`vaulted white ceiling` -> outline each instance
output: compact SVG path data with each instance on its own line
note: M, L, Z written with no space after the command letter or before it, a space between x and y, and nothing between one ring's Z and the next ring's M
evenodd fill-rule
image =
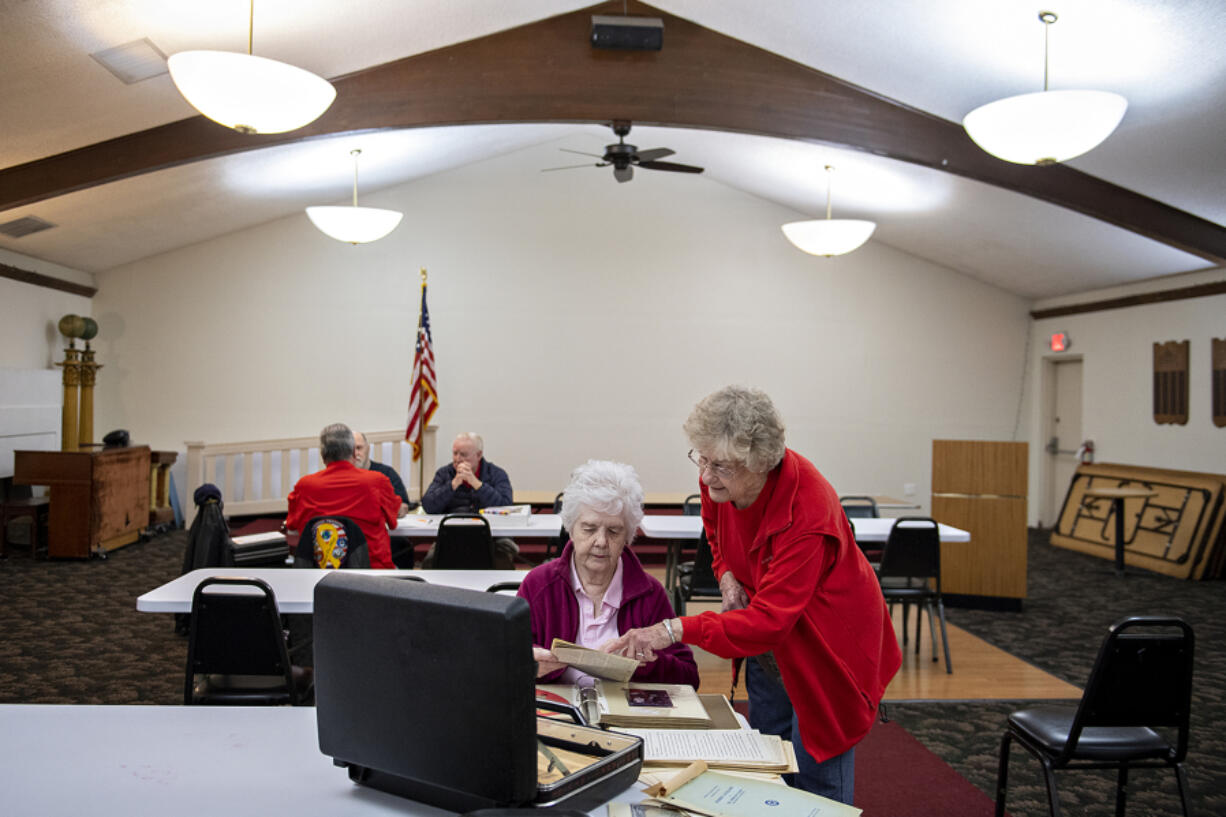
M1212 266L1202 259L1097 220L999 188L862 152L739 134L636 125L630 140L641 147L669 146L678 160L707 168L693 183L727 185L814 217L825 209L824 163L836 164L835 215L872 218L880 224L874 239L1031 298L1047 297ZM99 270L301 211L307 205L343 200L351 182L350 146L362 147L361 188L364 194L500 154L522 151L523 184L533 184L542 168L580 161L558 147L599 153L612 134L594 125L526 124L421 129L342 136L262 149L158 171L0 212L0 223L32 214L59 226L19 239L0 237L0 247L83 270ZM1049 6L1061 16L1051 31L1051 87L1086 87L1121 92L1131 103L1121 127L1105 144L1070 165L1223 226L1226 218L1226 13L1218 0L1081 0ZM982 102L1041 88L1043 42L1036 4L1014 0L883 0L853 4L824 0L655 0L656 7L954 122ZM161 0L44 0L40 2L0 2L0 168L10 167L194 115L166 74L125 86L88 55L147 36L165 54L198 48L244 51L248 0L172 3ZM348 0L262 0L256 3L254 53L290 62L331 78L592 4L559 0ZM564 171L599 195L615 186L602 170ZM618 13L622 4L609 2L600 12Z

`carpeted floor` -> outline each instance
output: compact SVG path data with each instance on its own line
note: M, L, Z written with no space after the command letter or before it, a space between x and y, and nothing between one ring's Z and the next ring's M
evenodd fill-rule
M180 704L185 641L174 634L171 616L136 613L135 597L178 575L186 534L178 531L112 553L108 559L82 562L36 562L19 553L0 561L0 703L97 703ZM1172 612L1186 617L1197 633L1192 746L1188 762L1194 815L1226 815L1226 743L1213 731L1226 717L1226 585L1221 582L1189 583L1139 571L1117 580L1107 562L1048 546L1045 535L1035 532L1030 543L1029 594L1024 614L949 609L949 620L1000 647L1078 686L1083 684L1107 625L1126 613ZM962 702L924 702L890 705L887 715L979 789L993 795L999 740L1006 714L1025 702L979 700ZM1113 778L1106 772L1063 776L1061 791L1067 814L1106 815L1113 814ZM1155 815L1179 814L1173 781L1168 773L1141 771L1131 775L1130 814ZM1045 796L1035 762L1016 750L1011 764L1010 813L1015 817L1046 814ZM875 786L872 776L857 780L858 788ZM877 781L878 786L892 786L896 781Z

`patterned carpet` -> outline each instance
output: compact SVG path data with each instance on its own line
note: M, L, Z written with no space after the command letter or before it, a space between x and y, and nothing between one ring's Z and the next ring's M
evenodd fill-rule
M0 561L0 610L4 635L0 645L0 703L180 704L186 641L174 633L172 616L137 613L135 597L178 575L186 534L179 530L111 553L109 559L80 562L33 561L19 553ZM1121 580L1113 576L1108 562L1048 546L1044 534L1031 533L1028 598L1024 614L949 609L949 620L999 647L1081 687L1107 626L1124 614L1170 612L1190 621L1197 635L1192 744L1188 765L1194 815L1226 815L1226 741L1215 736L1214 724L1226 723L1226 584L1219 582L1189 583L1138 571ZM888 715L989 796L994 791L998 746L1006 714L1024 702L979 700L975 701L892 704ZM1062 777L1061 798L1069 815L1112 815L1114 778L1107 772L1084 772ZM1180 813L1171 774L1140 770L1131 776L1130 814L1171 815ZM1015 749L1011 766L1010 812L1015 817L1046 814L1045 796L1036 762Z

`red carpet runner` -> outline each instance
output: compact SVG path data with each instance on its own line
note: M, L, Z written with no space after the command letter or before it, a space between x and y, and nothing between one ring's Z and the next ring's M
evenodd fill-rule
M898 724L892 721L885 723L877 722L867 736L856 748L856 806L863 809L864 817L978 817L993 814L994 801L973 785Z

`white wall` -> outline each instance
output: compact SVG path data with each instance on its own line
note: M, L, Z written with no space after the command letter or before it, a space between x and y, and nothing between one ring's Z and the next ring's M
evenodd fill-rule
M63 361L62 350L66 344L57 328L59 319L66 314L92 316L91 298L0 277L0 367L19 369L48 369L57 360ZM96 286L94 277L90 274L22 255L0 248L0 263L90 287Z
M27 449L54 450L59 449L62 399L61 376L53 361L63 361L66 342L57 329L59 319L66 314L92 315L91 298L0 277L0 477L11 477L13 473L13 451ZM96 286L92 275L6 250L0 248L0 263L90 287Z
M757 385L772 394L789 424L789 443L815 461L841 491L899 493L909 481L927 505L932 437L1012 439L1019 405L1029 302L875 242L839 260L812 258L790 247L778 227L798 214L701 178L641 171L631 184L614 184L607 171L537 172L558 162L549 146L514 153L363 198L363 203L405 210L401 228L378 244L353 247L323 237L300 215L101 273L95 315L101 327L97 428L123 427L158 448L181 449L185 439L215 442L311 434L335 419L368 429L396 428L404 422L422 265L430 269L430 302L441 396L440 441L468 428L485 434L488 457L508 469L518 488L560 490L573 466L590 457L618 458L637 465L648 491L689 491L696 482L680 425L697 399L730 381Z
M1226 294L1206 297L1042 319L1034 322L1027 379L1029 425L1031 429L1030 496L1037 497L1043 476L1043 373L1045 361L1060 357L1048 351L1050 334L1066 331L1074 342L1068 354L1080 356L1083 363L1083 436L1095 442L1095 461L1218 473L1226 473L1226 429L1213 426L1211 414L1210 371L1211 337L1226 337ZM1157 425L1152 415L1153 343L1190 340L1189 420L1186 425ZM1177 289L1226 279L1226 270L1218 269L1035 303L1036 311L1081 302L1099 301L1158 290ZM1031 501L1030 523L1038 522L1038 503Z

